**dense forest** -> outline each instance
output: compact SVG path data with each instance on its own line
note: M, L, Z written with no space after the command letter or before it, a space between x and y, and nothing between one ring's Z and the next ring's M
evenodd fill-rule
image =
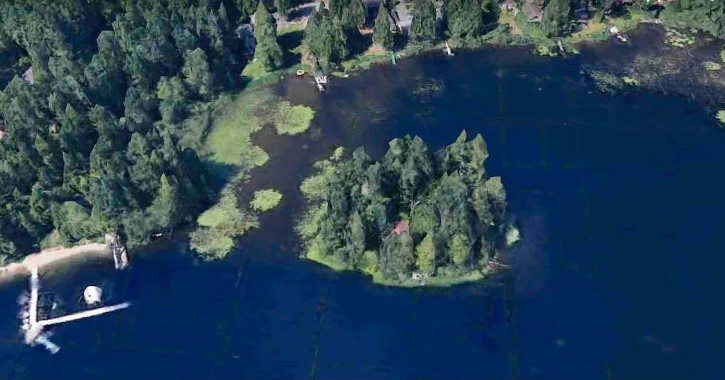
M275 18L286 19L297 2L282 0L5 0L0 14L0 154L0 260L12 259L39 249L51 232L55 231L53 244L67 244L100 237L109 230L119 231L131 245L146 243L153 234L164 233L188 222L215 198L199 150L214 111L229 93L241 89L240 72L253 59L270 72L290 65L285 60L293 47L281 45ZM542 12L540 22L531 23L516 36L502 20L499 0L440 0L382 1L377 16L367 13L361 0L329 0L311 12L303 33L301 59L324 73L341 68L339 64L364 52L373 43L386 49L445 39L462 44L483 42L487 36L498 35L492 42L538 43L530 37L539 34L552 38L569 35L575 28L575 11L585 6L603 16L619 17L631 10L658 13L664 7L670 17L720 36L725 35L725 3L717 0L679 0L659 5L646 1L598 0L517 0L513 3L522 10L532 3ZM249 42L236 32L237 26L255 19L253 56L249 51ZM401 33L399 7L403 2L412 17L408 37ZM362 29L373 30L365 36Z
M145 243L153 233L163 233L186 221L208 203L210 194L206 173L195 150L198 139L188 137L202 134L209 122L211 104L220 92L235 87L244 58L240 54L233 27L240 14L222 2L179 0L160 1L8 0L0 10L0 71L15 73L6 79L0 98L0 129L6 134L0 144L0 257L12 258L38 249L42 239L55 229L64 244L98 237L111 230L121 231L131 244Z
M516 240L518 233L506 217L506 194L500 177L488 177L484 163L488 156L486 144L480 134L468 142L464 131L454 143L432 154L421 138L408 136L391 141L382 162L373 161L362 149L355 150L347 160L339 150L331 159L316 164L320 173L305 180L301 188L308 201L307 211L297 228L306 248L306 257L340 269L360 270L380 277L381 282L407 283L411 278L432 279L438 276L454 281L457 276L484 271L497 251Z

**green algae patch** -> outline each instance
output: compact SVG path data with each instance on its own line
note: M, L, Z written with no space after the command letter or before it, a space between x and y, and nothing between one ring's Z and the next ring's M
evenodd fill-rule
M278 206L282 199L282 195L279 191L272 189L261 190L255 191L253 199L250 203L251 208L256 211L263 212L268 211Z
M197 220L197 227L190 235L190 246L203 260L215 260L224 258L234 247L235 239L253 228L259 228L259 223L256 216L239 208L236 195L229 186L223 192L218 202L199 216Z
M296 135L304 132L309 129L311 122L314 117L314 112L312 108L300 105L292 106L287 100L279 103L273 121L278 134Z
M269 110L274 99L273 95L267 90L258 90L256 91L246 91L235 100L224 107L215 115L211 130L205 141L205 149L208 160L214 163L246 169L264 165L270 157L262 149L252 144L251 135L260 130L266 121L264 116Z
M716 119L724 126L725 126L725 110L719 110L716 115Z

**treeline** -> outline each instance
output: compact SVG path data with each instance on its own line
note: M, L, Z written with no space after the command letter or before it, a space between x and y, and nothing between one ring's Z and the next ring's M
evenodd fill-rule
M429 41L449 38L464 43L480 41L486 34L500 27L508 27L499 25L500 9L498 0L413 0L408 3L412 18L409 37L412 42ZM368 21L361 0L327 0L327 6L313 12L308 23L304 40L318 69L324 72L366 48L359 29ZM566 37L574 31L576 24L575 10L582 8L593 16L595 9L603 22L606 16L617 17L626 14L629 8L633 7L640 11L651 11L654 16L666 7L644 0L636 0L633 4L620 0L516 0L516 4L520 9L527 3L536 8L543 6L541 20L536 27L548 37ZM667 4L668 10L694 27L703 28L718 36L725 36L725 3L721 1L703 0L678 0ZM399 27L394 16L396 1L383 0L374 23L373 42L387 49L393 48Z
M360 52L366 47L359 29L367 23L365 9L361 0L329 0L326 7L322 6L311 15L306 28L304 42L314 57L313 61L321 71L328 71L332 65L340 63L352 55ZM412 22L410 36L414 41L434 40L445 35L455 38L475 38L496 27L499 15L499 7L496 0L443 0L442 5L442 20L437 20L437 4L432 0L415 0L412 5ZM399 30L394 14L396 1L382 1L374 23L373 42L389 49L394 46L395 36Z
M484 163L488 156L485 140L479 135L468 142L464 131L454 143L432 155L422 139L408 137L392 140L382 162L375 162L361 149L356 150L348 160L339 160L340 155L319 165L322 174L307 179L301 187L308 200L308 210L297 228L305 246L307 257L342 268L363 270L396 281L406 281L415 270L423 276L436 276L439 272L458 273L484 268L506 241L506 234L512 226L506 221L506 195L500 177L488 177Z
M0 260L19 256L38 249L41 239L56 229L64 243L96 238L113 229L122 232L131 244L145 243L152 234L166 232L185 221L208 203L210 193L207 177L195 150L209 122L210 104L221 91L234 87L245 60L240 54L233 27L244 12L231 3L212 0L6 0L0 10L0 67L31 69L32 75L15 75L0 94L0 130L7 133L0 143Z

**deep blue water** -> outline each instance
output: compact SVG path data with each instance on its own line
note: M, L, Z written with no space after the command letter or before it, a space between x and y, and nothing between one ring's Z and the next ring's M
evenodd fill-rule
M223 262L198 266L189 258L183 241L134 255L126 296L135 302L133 309L57 328L53 339L63 347L57 356L22 345L17 334L14 300L25 284L4 285L0 291L0 379L603 379L716 379L725 377L721 344L725 339L722 299L725 239L721 230L725 224L725 137L701 105L682 99L640 90L614 96L597 93L578 70L591 52L569 59L536 58L518 49L461 52L451 59L437 55L404 60L396 67L378 67L347 80L334 80L328 93L318 94L306 79L290 78L277 89L294 103L310 105L317 111L312 131L301 137L278 137L263 131L257 138L273 159L255 174L254 188L277 187L286 195L280 208L262 217L262 228L242 238L239 249ZM470 134L482 133L489 146L488 172L502 177L509 196L509 209L521 227L524 239L509 254L511 273L491 281L442 289L396 289L380 287L357 273L335 273L319 265L299 260L291 220L300 208L299 181L309 173L310 163L329 154L334 146L365 147L371 155L382 155L390 138L416 133L435 148L451 143L464 127ZM53 286L66 294L111 276L111 263L95 263L85 272L69 271ZM440 92L415 96L415 87L434 80Z

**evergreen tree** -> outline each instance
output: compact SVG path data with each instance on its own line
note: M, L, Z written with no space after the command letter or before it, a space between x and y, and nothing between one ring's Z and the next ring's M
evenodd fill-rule
M322 71L328 70L331 64L338 63L347 57L349 53L346 44L347 39L339 22L334 19L326 9L313 12L309 19L305 33L304 41L311 53L313 53Z
M414 6L412 12L413 17L410 32L410 37L414 40L433 40L437 37L436 32L436 9L433 0L415 0Z
M482 34L484 25L483 22L483 8L481 0L444 0L442 10L444 21L447 27L447 32L452 38L461 39L474 38L478 37Z
M388 238L383 247L380 256L380 269L383 275L388 278L409 277L410 273L413 269L416 260L413 240L409 233L405 232L400 234L395 234Z
M465 265L468 261L470 257L471 249L471 245L468 238L465 234L455 234L449 242L449 248L450 254L452 261L455 265L460 266Z
M433 273L435 269L436 259L435 245L433 239L434 232L430 232L426 234L424 239L420 242L416 248L416 252L417 256L416 263L418 270L424 273Z
M330 0L329 8L332 16L341 26L346 38L346 46L349 51L354 52L358 50L361 46L362 38L359 28L363 26L366 20L366 15L365 10L361 0Z
M291 2L291 0L275 0L274 2L277 9L277 12L280 18L284 20L287 20L288 12L290 8Z
M498 0L482 0L483 19L484 27L493 29L497 26L500 15L501 10L499 6Z
M550 0L544 9L541 24L542 29L547 36L552 37L560 37L568 35L571 30L571 17L570 0Z
M187 52L184 57L184 64L181 70L185 81L192 90L203 97L211 95L213 88L213 77L209 65L206 53L202 49L198 48Z
M245 18L255 13L258 8L258 4L263 1L257 0L237 0L239 9L242 14Z
M373 42L380 45L386 49L391 49L394 44L394 37L391 28L388 11L382 6L379 9L374 28Z
M283 53L277 41L277 37L276 24L274 19L267 10L262 1L260 1L255 16L255 38L257 42L255 52L255 59L259 60L266 69L271 70L281 67L283 60Z
M355 210L352 214L348 223L348 229L349 233L348 238L351 251L351 259L353 266L357 267L362 257L366 244L366 237L364 223L359 213Z
M175 226L179 221L181 215L180 208L182 205L178 182L174 175L169 176L162 174L159 182L158 193L153 202L146 211L150 219L158 229L164 229Z

